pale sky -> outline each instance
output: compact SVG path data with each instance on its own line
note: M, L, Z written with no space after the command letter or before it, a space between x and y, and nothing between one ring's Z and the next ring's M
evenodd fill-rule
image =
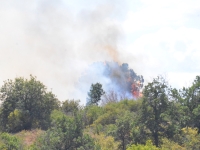
M2 85L4 80L11 79L22 76L26 78L31 74L35 76L47 86L62 101L66 99L80 99L83 104L86 96L76 89L78 81L82 74L90 64L99 61L116 61L120 63L128 63L130 67L139 75L143 75L146 82L149 82L158 75L164 75L172 86L178 88L190 85L200 70L200 50L200 41L200 1L196 0L167 0L94 0L88 0L84 1L78 0L17 0L0 0L0 85ZM84 92L90 90L86 89Z
M147 1L149 0L142 0L137 2L133 2L130 6L129 10L126 14L125 21L122 23L128 40L127 48L128 52L132 50L132 53L136 53L135 56L141 60L141 74L145 75L146 79L153 76L154 77L159 74L166 74L167 78L168 78L171 85L180 88L183 86L188 86L194 79L196 75L199 75L200 67L198 64L200 63L200 59L197 58L200 56L200 47L199 43L200 33L200 1L194 0L190 1L186 0L175 0L177 1L170 0L166 1L158 0ZM139 5L134 9L133 5ZM137 52L133 51L136 50Z

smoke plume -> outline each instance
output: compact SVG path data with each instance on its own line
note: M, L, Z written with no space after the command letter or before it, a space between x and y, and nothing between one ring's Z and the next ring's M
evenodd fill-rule
M126 63L120 64L116 62L96 62L91 65L88 68L81 77L78 83L80 90L85 92L83 93L87 94L87 91L84 89L89 89L92 83L96 83L98 82L102 84L103 88L106 92L108 94L113 92L117 94L116 98L120 100L120 97L132 99L138 98L140 93L140 90L143 86L144 81L143 76L137 75L134 71L133 69L129 69L129 65Z
M77 89L76 90L77 84L82 72L87 69L88 65L94 62L115 61L120 63L124 61L119 57L125 55L119 51L123 51L122 44L123 32L118 22L119 18L116 15L120 16L120 11L123 6L123 3L112 1L90 1L90 0L82 2L79 1L72 3L60 0L55 1L51 0L32 0L28 1L22 0L9 0L7 1L1 1L0 10L0 42L0 70L1 68L0 80L2 85L4 80L11 79L21 76L27 78L31 74L35 76L57 95L60 100L70 99L74 98L79 99L84 103L85 98L83 92ZM106 77L99 77L107 80L109 79ZM84 7L77 8L77 6L82 6ZM101 70L101 66L97 69ZM112 81L104 81L108 83Z

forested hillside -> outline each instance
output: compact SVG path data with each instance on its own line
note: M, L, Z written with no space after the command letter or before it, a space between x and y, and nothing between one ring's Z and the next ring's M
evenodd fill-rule
M186 88L184 87L180 90L172 88L163 77L160 76L154 79L143 88L142 93L137 99L125 99L117 100L117 93L105 93L102 87L101 83L95 83L91 85L91 90L88 89L88 102L86 106L81 106L78 100L67 100L61 103L53 93L48 91L46 86L38 80L35 76L31 76L27 79L21 77L5 81L0 90L0 98L1 102L0 109L0 149L5 150L126 150L147 150L151 149L164 150L172 149L176 150L193 150L200 149L200 76L197 76L191 86Z

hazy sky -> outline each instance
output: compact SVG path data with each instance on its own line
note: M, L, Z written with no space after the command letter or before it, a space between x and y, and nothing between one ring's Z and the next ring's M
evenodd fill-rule
M128 63L130 67L134 69L137 74L143 75L146 82L160 74L165 75L172 86L179 88L183 86L188 86L199 73L200 67L200 50L200 41L200 1L196 0L189 1L187 0L123 0L87 0L83 1L79 0L6 0L0 0L0 84L2 85L4 80L11 79L22 76L27 78L31 74L35 76L57 95L60 100L71 99L81 99L82 103L85 103L85 98L77 88L78 81L88 66L94 62L101 61L116 61L120 63Z

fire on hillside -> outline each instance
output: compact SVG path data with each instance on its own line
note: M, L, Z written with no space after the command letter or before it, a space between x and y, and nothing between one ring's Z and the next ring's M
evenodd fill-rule
M88 68L82 76L79 81L79 83L83 85L88 84L99 82L103 85L103 88L106 92L113 91L119 96L124 95L126 96L122 96L131 99L136 99L141 96L141 89L143 86L144 81L143 76L139 75L136 74L133 69L129 69L129 65L127 63L123 63L120 65L119 63L115 62L96 62L91 65Z

